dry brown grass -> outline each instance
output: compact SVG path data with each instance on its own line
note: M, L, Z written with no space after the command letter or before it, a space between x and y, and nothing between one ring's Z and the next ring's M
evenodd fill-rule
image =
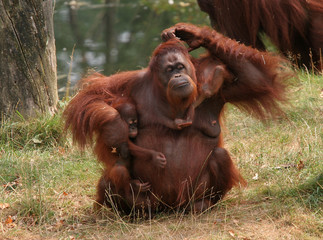
M226 133L225 143L249 185L242 189L233 189L226 198L209 211L199 215L177 213L173 214L160 214L149 220L122 218L113 213L110 209L106 209L99 214L95 213L92 208L100 167L92 155L87 152L82 154L69 143L65 145L58 144L55 137L55 145L48 144L48 137L42 138L37 130L36 138L30 123L24 125L26 133L22 136L18 134L17 124L9 123L0 127L0 179L2 186L0 190L0 239L111 239L248 239L322 239L323 235L322 207L323 201L323 166L322 162L323 114L323 77L305 74L300 74L300 79L294 82L290 95L292 106L284 106L289 120L282 119L264 124L232 108L228 108L227 127L231 131ZM46 124L57 126L50 121ZM10 131L10 139L6 138Z

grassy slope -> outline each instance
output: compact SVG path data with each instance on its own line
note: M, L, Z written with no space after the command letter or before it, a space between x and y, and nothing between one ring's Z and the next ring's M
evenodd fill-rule
M323 114L322 77L299 73L299 80L295 81L289 94L292 105L284 106L289 120L284 119L264 124L229 106L226 116L226 125L230 131L226 132L225 143L249 184L246 189L234 189L213 210L198 216L177 214L171 215L160 214L151 220L138 220L131 222L120 218L108 210L104 211L103 216L93 213L92 207L96 183L99 177L100 167L90 153L82 153L61 135L60 116L19 123L5 122L0 128L0 239L184 239L321 239L323 232L322 212L323 196L323 166L322 162Z

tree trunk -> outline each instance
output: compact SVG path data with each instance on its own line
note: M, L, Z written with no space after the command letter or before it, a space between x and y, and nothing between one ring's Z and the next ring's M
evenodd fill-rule
M0 119L14 116L14 112L19 112L24 118L35 117L39 113L49 112L51 114L55 112L58 99L57 86L56 55L53 24L53 0L0 0L0 115Z

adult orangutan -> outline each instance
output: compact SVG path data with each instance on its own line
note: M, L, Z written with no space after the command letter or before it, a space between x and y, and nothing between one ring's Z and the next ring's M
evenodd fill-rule
M240 106L251 113L263 117L280 111L276 101L283 100L285 74L281 74L281 58L245 46L227 38L211 29L182 23L164 31L163 38L166 42L157 47L153 54L148 67L142 70L123 72L107 77L95 75L87 80L88 85L73 100L65 112L66 119L74 134L75 140L82 142L84 138L91 137L96 133L98 137L98 144L104 145L104 138L112 138L118 135L118 130L106 136L102 128L112 120L111 94L131 99L135 104L138 116L138 135L134 140L135 144L145 149L152 149L163 154L168 161L164 168L157 167L149 160L132 151L131 172L133 178L150 183L150 191L134 193L137 197L130 200L122 196L127 204L118 205L128 213L134 207L142 206L146 210L155 211L166 208L187 208L189 203L194 211L202 211L214 204L226 194L233 186L244 182L228 153L222 146L220 119L225 103L229 102ZM186 41L191 50L202 46L208 51L208 55L195 59L189 56L187 49L174 36ZM97 154L104 156L108 150L102 146ZM99 121L93 112L101 112ZM95 102L97 109L91 108Z
M261 33L265 33L279 50L287 56L291 53L294 57L299 65L305 64L310 70L313 62L320 71L323 67L322 53L323 49L323 0L272 0L268 1L254 0L198 0L199 8L208 14L210 18L212 26L216 29L229 37L246 44L262 50L265 49L262 39Z

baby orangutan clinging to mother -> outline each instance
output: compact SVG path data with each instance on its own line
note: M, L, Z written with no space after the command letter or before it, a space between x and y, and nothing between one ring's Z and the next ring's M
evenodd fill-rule
M135 106L131 99L125 98L115 98L110 92L107 100L110 105L103 106L101 109L93 103L86 105L96 111L91 112L98 122L102 114L108 118L101 121L108 121L101 123L101 133L97 135L96 144L94 148L94 152L97 156L99 161L103 162L104 168L102 176L97 187L97 207L103 204L110 205L106 198L106 190L110 189L116 193L123 195L128 199L132 199L134 193L145 192L149 190L150 186L148 182L143 183L136 179L131 179L131 154L135 154L148 161L150 161L157 167L164 168L166 163L166 158L162 153L147 149L142 148L136 145L132 142L138 134L138 120ZM69 106L65 111L73 112L70 104ZM78 136L79 138L75 140L82 144L82 137ZM77 97L70 102L78 101ZM98 131L94 129L88 129L88 131ZM82 91L80 91L78 96L82 96ZM95 80L94 75L90 80ZM98 73L96 77L102 77ZM84 82L89 83L85 78ZM87 121L91 121L90 117Z

